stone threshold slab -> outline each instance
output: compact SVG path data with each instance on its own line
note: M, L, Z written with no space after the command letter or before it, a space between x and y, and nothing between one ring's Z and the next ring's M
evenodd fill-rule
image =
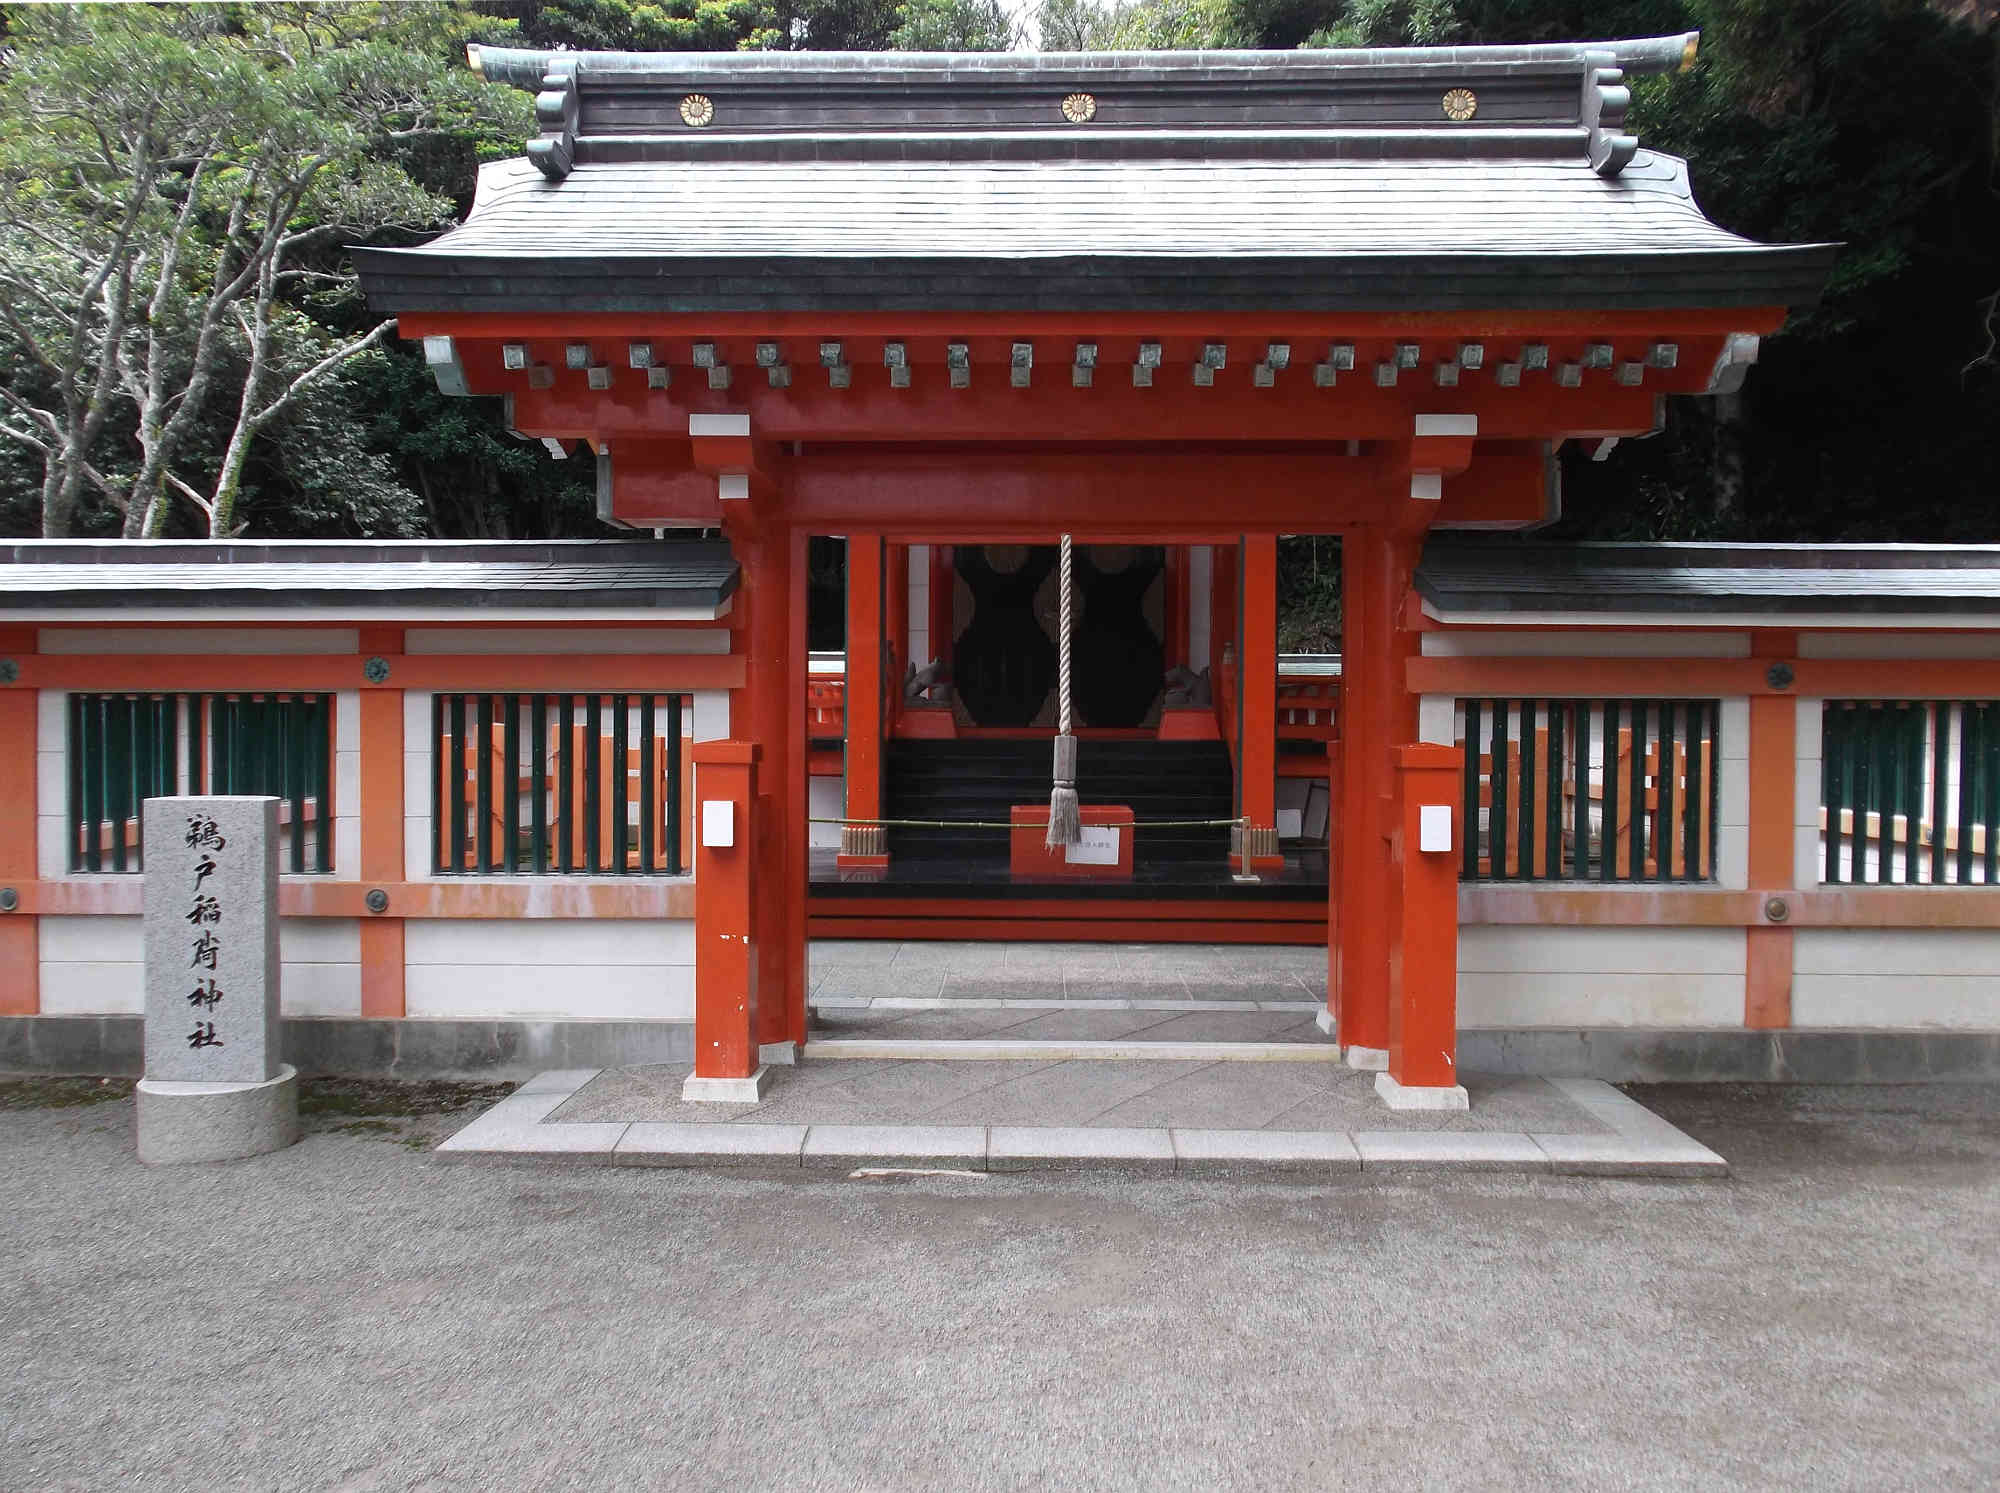
M1721 1178L1730 1171L1726 1160L1601 1080L1547 1080L1611 1132L1598 1134L1444 1131L1280 1131L1162 1127L967 1126L762 1124L750 1118L712 1123L614 1122L553 1123L547 1118L602 1070L562 1070L542 1073L440 1145L437 1153L450 1158L529 1159L587 1164L673 1168L754 1168L791 1173L1106 1171L1149 1176L1223 1176L1255 1179L1324 1180L1344 1175L1466 1171L1633 1177Z
M864 1010L897 1011L1030 1010L1052 1012L1159 1012L1181 1014L1226 1014L1256 1012L1313 1015L1327 1008L1324 1000L1227 1000L1126 998L928 997L876 997L814 996L809 1003L814 1010L845 1013Z
M883 1061L937 1060L942 1061L1059 1061L1088 1060L1304 1062L1340 1063L1341 1051L1335 1044L1312 1042L1091 1040L913 1039L838 1038L809 1040L802 1051L805 1058Z

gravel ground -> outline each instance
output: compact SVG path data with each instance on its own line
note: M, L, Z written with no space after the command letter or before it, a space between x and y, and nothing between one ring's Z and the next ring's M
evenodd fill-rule
M0 1361L0 1488L1323 1488L1336 1479L1388 1487L1991 1488L2000 1465L2000 1089L1634 1089L1635 1095L1737 1164L1726 1183L1362 1176L1330 1187L1012 1176L823 1181L444 1162L425 1151L499 1091L456 1086L313 1085L304 1143L283 1154L224 1166L146 1171L135 1162L124 1085L0 1083Z

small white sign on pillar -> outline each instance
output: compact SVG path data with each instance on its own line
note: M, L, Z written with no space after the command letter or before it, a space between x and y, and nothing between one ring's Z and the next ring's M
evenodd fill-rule
M1426 804L1419 806L1419 851L1426 853L1449 853L1453 848L1452 809L1450 805Z

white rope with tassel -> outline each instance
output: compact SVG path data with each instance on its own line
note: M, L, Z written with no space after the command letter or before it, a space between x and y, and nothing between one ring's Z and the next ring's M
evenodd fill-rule
M1077 844L1080 838L1079 806L1076 788L1077 740L1071 733L1071 652L1072 538L1066 533L1061 540L1060 561L1059 688L1059 732L1054 741L1053 780L1045 847L1054 848Z

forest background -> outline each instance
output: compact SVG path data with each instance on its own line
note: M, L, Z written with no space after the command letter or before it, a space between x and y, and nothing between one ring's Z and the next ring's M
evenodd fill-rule
M527 538L596 535L590 469L507 434L496 402L441 397L417 355L370 315L354 287L346 245L420 241L464 215L480 161L515 154L532 132L528 95L481 82L464 66L464 43L641 50L1268 47L1524 42L1702 31L1693 69L1636 82L1632 119L1643 145L1685 156L1709 216L1754 240L1844 244L1827 296L1772 339L1741 395L1671 401L1665 431L1592 461L1586 449L1565 449L1563 538L2000 541L2000 0L1043 0L1029 13L989 0L460 0L433 4L0 6L0 531L10 535ZM1285 647L1326 647L1338 613L1333 545L1306 537L1283 547ZM818 591L838 590L838 546L821 549Z

